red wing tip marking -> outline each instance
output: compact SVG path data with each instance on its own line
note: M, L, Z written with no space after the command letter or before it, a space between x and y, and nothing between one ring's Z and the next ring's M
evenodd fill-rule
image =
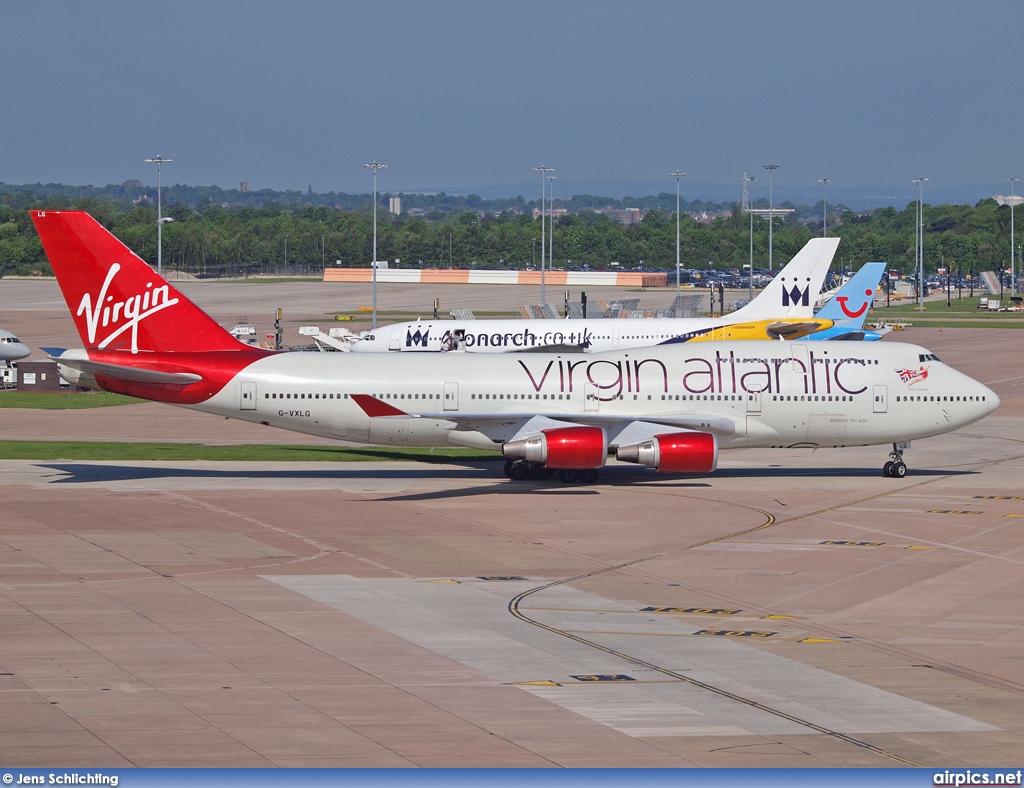
M351 397L362 410L370 417L393 416L406 416L408 414L377 398L369 395L361 394L352 394Z

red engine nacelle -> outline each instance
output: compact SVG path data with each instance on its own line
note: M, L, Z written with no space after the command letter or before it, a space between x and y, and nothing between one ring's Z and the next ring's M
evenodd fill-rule
M717 468L718 450L717 439L713 434L697 432L681 432L655 435L652 439L636 444L618 448L616 452L617 459L656 468L660 472L683 473L709 473Z
M504 457L523 459L542 464L546 467L556 469L594 469L604 466L607 455L607 434L603 428L587 426L574 426L570 427L546 429L538 435L506 443L501 449Z

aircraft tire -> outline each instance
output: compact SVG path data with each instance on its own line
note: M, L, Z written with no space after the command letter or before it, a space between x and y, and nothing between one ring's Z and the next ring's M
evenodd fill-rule
M580 481L585 484L592 484L596 482L598 478L598 471L595 469L587 469L580 472Z
M883 467L883 477L892 477L892 466L895 464L890 460L885 463Z
M890 471L890 475L894 478L899 478L901 479L905 477L907 472L907 467L904 462L894 462Z
M578 479L578 474L576 470L570 469L564 469L559 471L559 478L562 483L569 484L575 483Z
M511 474L512 468L515 463L515 460L506 460L503 470L505 477L512 478Z
M534 464L530 465L528 472L529 478L539 481L546 480L550 472L547 468L540 464Z
M509 470L508 476L512 481L521 482L527 480L530 475L529 469L525 463L519 462L513 462Z

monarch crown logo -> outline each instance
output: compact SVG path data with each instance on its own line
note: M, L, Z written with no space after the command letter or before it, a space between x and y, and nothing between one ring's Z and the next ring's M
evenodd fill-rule
M156 313L179 303L179 299L170 297L168 284L154 287L152 282L147 283L145 292L130 296L122 301L114 301L114 295L107 295L114 278L121 268L120 263L114 263L110 268L94 304L90 294L84 294L77 311L77 316L85 315L89 343L103 350L114 340L126 331L131 331L131 353L137 353L138 327L142 320ZM111 330L97 343L97 335L100 328Z
M411 330L407 330L406 347L427 347L429 339L429 329L422 331L418 327L415 333Z
M792 305L809 306L809 299L810 283L801 289L798 284L794 283L791 289L787 289L784 283L782 287L782 305L787 307Z

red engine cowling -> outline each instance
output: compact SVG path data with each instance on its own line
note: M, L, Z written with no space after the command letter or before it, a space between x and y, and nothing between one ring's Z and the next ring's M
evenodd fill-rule
M538 435L504 444L502 448L503 457L523 459L542 464L546 467L556 469L594 469L604 466L607 455L607 434L603 428L589 426L574 426L570 427L546 429Z
M620 461L631 462L655 468L660 472L683 473L709 473L717 468L718 450L717 439L713 434L698 432L680 432L657 435L646 441L617 449L616 456Z

